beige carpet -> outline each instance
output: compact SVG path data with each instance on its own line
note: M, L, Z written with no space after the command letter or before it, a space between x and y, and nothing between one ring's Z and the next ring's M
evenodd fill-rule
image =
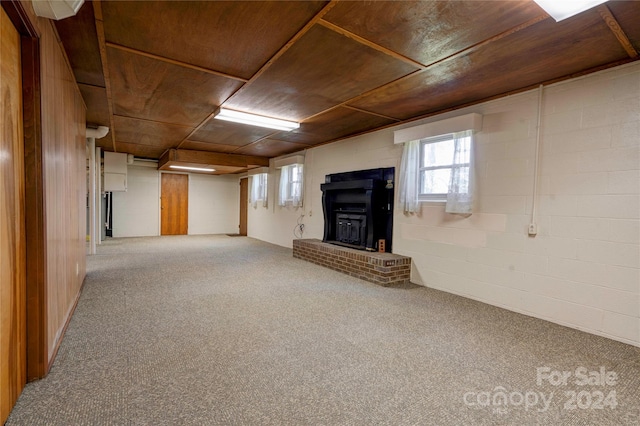
M535 425L640 425L640 349L441 292L413 286L397 289L377 286L291 257L291 250L244 238L221 236L196 236L122 239L108 240L88 262L88 272L81 298L48 378L27 385L8 421L7 425L383 425ZM565 385L561 379L563 370L570 374ZM592 382L581 386L583 373L589 378Z

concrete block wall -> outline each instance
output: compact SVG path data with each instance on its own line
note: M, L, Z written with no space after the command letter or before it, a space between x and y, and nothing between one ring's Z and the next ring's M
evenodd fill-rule
M320 185L326 174L378 167L399 167L403 147L393 144L393 130L474 112L484 115L483 131L476 135L474 153L477 188L474 213L468 218L444 213L444 204L423 202L421 214L407 215L398 209L394 213L394 253L412 257L411 282L457 294L638 346L640 340L640 63L634 63L543 88L538 193L533 192L535 165L538 90L527 92L392 128L307 150L305 164L305 206L294 214L273 205L271 209L249 209L249 236L291 247L292 230L302 213L305 229L304 238L322 238L323 223ZM534 238L527 235L535 198L538 233ZM277 176L271 175L271 183L277 185Z

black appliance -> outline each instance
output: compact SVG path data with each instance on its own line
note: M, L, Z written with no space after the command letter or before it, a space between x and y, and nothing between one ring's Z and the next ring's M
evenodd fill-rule
M394 202L394 167L355 171L326 175L324 184L321 184L324 218L324 242L370 251L379 251L379 240L384 240L386 253L392 251L393 214Z

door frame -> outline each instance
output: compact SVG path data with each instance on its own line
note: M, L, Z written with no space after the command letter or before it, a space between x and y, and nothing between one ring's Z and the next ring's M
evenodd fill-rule
M250 191L249 180L249 176L244 176L239 178L239 219L238 234L242 236L248 236L248 231L248 199ZM243 209L245 211L246 225L247 231L244 235L241 231L242 229L242 221ZM243 179L246 183L247 189L247 194L243 203L242 190L242 185Z
M23 88L23 114L25 193L26 281L26 370L28 382L44 377L50 369L48 354L46 267L46 225L41 116L41 91L39 35L22 3L15 1L1 1L2 6L21 37L22 80Z

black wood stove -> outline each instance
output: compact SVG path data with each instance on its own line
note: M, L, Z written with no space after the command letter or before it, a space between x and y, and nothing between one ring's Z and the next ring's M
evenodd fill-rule
M331 174L326 176L325 181L321 186L323 193L324 233L323 241L329 243L370 251L378 251L380 239L384 241L384 251L392 252L393 213L394 193L394 167Z

